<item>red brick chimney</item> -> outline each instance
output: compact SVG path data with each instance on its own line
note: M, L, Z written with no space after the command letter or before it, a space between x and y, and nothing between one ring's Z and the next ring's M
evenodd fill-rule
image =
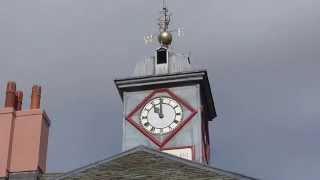
M16 83L12 81L9 81L7 84L6 94L5 101L5 107L10 107L14 108L15 107L16 99Z
M41 92L41 87L36 85L35 84L32 88L32 92L31 99L30 109L38 109L40 108Z
M6 177L9 169L10 164L10 160L12 143L13 130L15 114L14 112L15 102L15 96L16 86L15 82L14 82L9 81L7 85L4 108L0 109L0 162L0 177Z
M23 100L23 92L21 91L16 91L16 99L15 110L17 111L21 111L22 110Z
M41 86L33 86L32 90L30 110L22 110L23 99L23 95L22 91L16 91L16 87L14 82L9 82L7 86L6 98L5 103L5 107L0 110L0 177L7 177L20 172L31 172L44 173L46 170L46 161L49 129L50 121L45 112L40 110Z

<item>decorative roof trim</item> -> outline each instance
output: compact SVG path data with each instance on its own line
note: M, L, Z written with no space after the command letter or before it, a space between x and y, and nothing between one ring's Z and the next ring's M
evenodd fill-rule
M130 77L131 78L115 79L114 81L118 89L121 96L122 98L122 89L136 86L140 86L151 85L168 83L173 82L177 83L176 82L195 81L200 81L205 79L203 78L207 75L206 70L203 70L199 71L193 71L183 72L171 74L165 74L148 76Z

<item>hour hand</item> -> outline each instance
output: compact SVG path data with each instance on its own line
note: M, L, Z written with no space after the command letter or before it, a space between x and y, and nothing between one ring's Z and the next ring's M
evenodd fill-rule
M161 103L159 107L155 106L154 107L154 113L157 113L159 116L159 118L163 118L164 116L162 110L162 105Z
M154 113L155 113L159 114L160 112L160 108L159 108L156 106L154 106Z

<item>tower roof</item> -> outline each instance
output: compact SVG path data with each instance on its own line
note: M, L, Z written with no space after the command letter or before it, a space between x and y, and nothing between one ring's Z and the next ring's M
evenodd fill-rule
M191 66L190 61L188 57L182 54L176 53L169 49L168 52L168 73L172 74L186 72L194 70L195 69ZM135 76L145 76L154 75L156 74L155 67L156 69L155 63L156 63L155 59L155 55L151 57L147 58L144 60L137 63L133 74Z

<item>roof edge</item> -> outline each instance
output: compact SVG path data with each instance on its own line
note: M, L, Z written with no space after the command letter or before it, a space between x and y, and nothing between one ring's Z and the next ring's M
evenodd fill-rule
M115 159L120 158L133 153L141 151L153 154L175 161L182 163L186 165L205 170L209 171L223 175L230 176L236 178L250 180L258 180L257 178L253 178L239 173L233 172L210 166L193 161L187 160L173 155L158 151L142 145L136 147L123 152L110 157L99 161L97 161L87 165L74 170L70 171L63 175L56 178L58 179L55 180L60 180L67 177L71 176L79 172L92 168L111 161Z

